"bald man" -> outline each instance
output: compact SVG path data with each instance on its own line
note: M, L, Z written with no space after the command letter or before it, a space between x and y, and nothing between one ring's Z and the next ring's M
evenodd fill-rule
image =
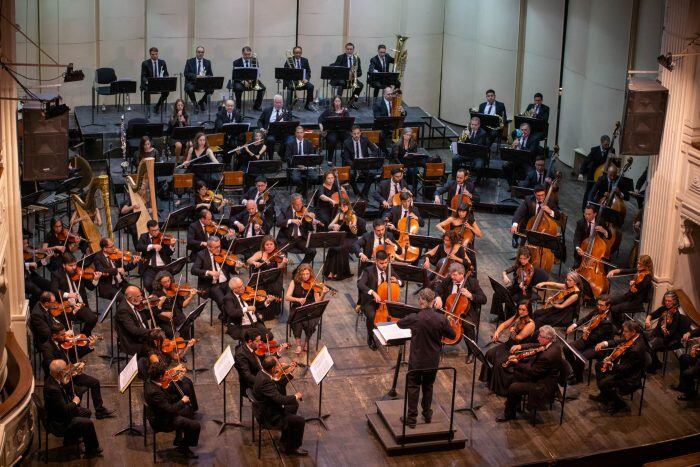
M114 318L120 350L130 355L137 354L141 352L146 341L149 330L154 327L150 315L148 308L140 309L141 302L144 298L141 289L135 286L128 286L125 291L125 298L119 304Z
M229 124L242 122L242 117L236 109L234 100L229 99L224 102L224 107L219 110L216 116L215 123L215 132L220 133L224 133L224 125ZM223 160L226 165L230 164L232 156L228 151L238 146L242 141L231 138L227 135L224 147ZM239 164L237 163L231 168L234 170L239 170ZM246 135L240 136L238 137L244 139Z
M242 236L246 238L259 235L269 234L272 227L272 222L270 218L259 212L257 203L253 200L248 200L246 203L246 208L231 218L230 223L238 232ZM259 217L262 223L258 222L257 216ZM250 219L254 219L253 223Z

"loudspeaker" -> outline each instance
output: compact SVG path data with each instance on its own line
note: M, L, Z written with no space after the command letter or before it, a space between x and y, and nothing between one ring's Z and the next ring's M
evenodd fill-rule
M668 96L668 90L654 79L633 77L629 79L626 91L625 108L623 120L620 151L622 155L655 155L659 153L664 128Z
M23 121L23 147L22 172L24 181L40 181L63 180L68 178L68 113L49 119L44 119L40 108L26 108L22 109Z

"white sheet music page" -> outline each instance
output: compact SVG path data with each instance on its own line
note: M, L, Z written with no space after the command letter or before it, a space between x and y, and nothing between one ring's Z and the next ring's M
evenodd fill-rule
M325 344L323 347L314 358L310 365L309 369L316 384L319 384L323 380L334 364L331 356Z

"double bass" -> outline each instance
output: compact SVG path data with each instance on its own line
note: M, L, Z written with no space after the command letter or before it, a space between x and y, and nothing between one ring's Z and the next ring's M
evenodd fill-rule
M602 211L602 207L608 208L614 211L618 212L619 221L619 225L610 225L612 243L611 244L611 253L617 251L620 245L622 239L622 235L620 227L624 222L626 215L626 205L624 200L618 192L618 186L626 171L631 167L633 160L630 156L626 161L614 183L611 188L611 192L607 193L604 197L599 200Z
M529 219L526 227L526 231L533 231L547 234L553 237L557 236L558 230L558 224L551 216L545 215L545 211L542 207L537 214ZM542 247L538 247L527 245L531 252L531 263L536 264L541 268L547 271L551 271L554 263L554 254L552 250ZM550 198L561 177L561 172L557 172L555 178L549 188L542 204L543 207L547 205Z
M593 228L591 234L581 243L580 247L584 252L580 265L576 270L581 276L587 280L595 297L608 293L609 289L609 283L605 269L603 259L608 259L610 255L613 238L611 234L608 240L599 237L598 233ZM599 209L595 221L596 226L600 225L602 217L603 210Z
M609 150L608 151L608 155L605 162L597 167L594 173L594 180L596 180L605 173L607 173L607 169L612 159L615 159L619 161L619 158L613 156L614 146L616 140L620 133L620 129L621 125L620 121L616 121L613 132Z
M386 305L386 301L398 301L400 297L400 286L396 283L392 281L391 268L391 261L389 261L387 269L387 280L378 285L376 293L380 296L381 302L375 314L374 322L375 326L381 323L398 321L398 319L388 314L388 309Z

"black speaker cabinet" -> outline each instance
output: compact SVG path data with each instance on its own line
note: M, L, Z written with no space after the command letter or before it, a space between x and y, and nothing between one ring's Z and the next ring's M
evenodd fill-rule
M664 127L668 97L668 90L654 79L633 77L628 82L626 93L625 108L622 127L621 144L621 155L655 155L659 153Z
M68 178L68 113L46 120L42 114L41 109L29 108L22 109L23 119L23 147L22 172L24 181L41 181L62 180Z

